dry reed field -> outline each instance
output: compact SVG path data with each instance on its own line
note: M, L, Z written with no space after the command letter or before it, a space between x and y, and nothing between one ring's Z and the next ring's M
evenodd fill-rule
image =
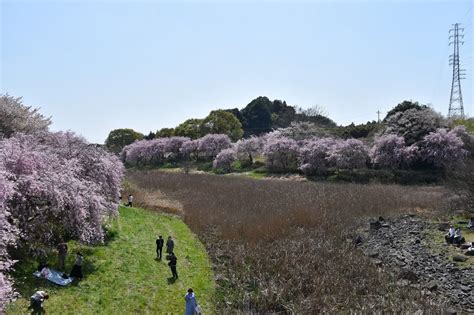
M320 183L276 180L258 180L240 177L198 174L171 173L156 171L130 171L127 176L131 190L144 207L159 208L153 195L163 197L169 205L173 199L184 213L184 220L205 243L213 264L218 286L216 290L218 311L228 313L251 312L294 312L301 313L354 311L358 312L436 310L439 306L425 299L417 292L396 286L396 277L389 272L373 265L351 242L369 217L390 216L412 212L434 211L446 209L446 191L437 187L409 187L373 184L369 185Z

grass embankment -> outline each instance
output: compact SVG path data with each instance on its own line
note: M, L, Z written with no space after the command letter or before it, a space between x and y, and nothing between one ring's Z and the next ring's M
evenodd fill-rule
M189 287L194 288L199 303L207 314L214 312L213 307L214 286L211 268L205 248L183 222L176 217L136 208L126 208L122 207L118 218L113 221L111 231L114 236L105 246L87 247L70 242L70 253L79 248L85 256L83 269L85 276L83 280L68 287L60 287L41 279L36 279L32 275L37 263L33 261L23 262L17 266L14 275L22 298L9 306L6 314L26 314L30 296L36 290L44 290L50 293L50 299L45 302L45 310L51 314L124 314L141 313L147 314L170 313L184 313L184 295ZM178 258L178 270L179 278L175 283L170 282L171 273L165 259L161 261L155 260L155 239L158 233L165 238L171 234L175 240L175 252ZM74 256L69 254L66 268L68 272L72 266ZM52 266L56 266L55 257L51 257L50 262Z

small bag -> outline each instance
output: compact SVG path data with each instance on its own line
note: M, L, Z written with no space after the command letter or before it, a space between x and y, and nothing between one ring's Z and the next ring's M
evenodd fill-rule
M198 314L202 314L202 308L199 306L201 305L197 305L195 308L195 313Z

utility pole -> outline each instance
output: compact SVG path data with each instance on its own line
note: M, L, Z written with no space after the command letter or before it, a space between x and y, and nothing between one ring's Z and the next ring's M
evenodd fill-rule
M460 68L459 45L465 43L459 39L464 37L463 32L464 28L459 27L460 23L454 24L452 29L449 30L449 45L453 44L453 54L451 54L449 60L453 70L452 73L452 83L451 90L449 107L448 118L460 119L464 119L464 111L461 87L461 79L464 79L465 74L465 70Z
M377 113L378 118L377 122L380 123L380 115L381 113L379 109L376 113Z

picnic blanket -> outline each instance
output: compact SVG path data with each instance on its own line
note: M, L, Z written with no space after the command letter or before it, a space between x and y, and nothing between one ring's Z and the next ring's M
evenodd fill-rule
M66 286L70 284L75 278L74 277L70 277L66 279L65 280L62 276L63 272L58 271L53 269L48 269L51 271L50 272L47 278L43 278L41 275L41 272L37 271L33 273L33 275L39 278L47 279L49 281L58 285L62 286Z

